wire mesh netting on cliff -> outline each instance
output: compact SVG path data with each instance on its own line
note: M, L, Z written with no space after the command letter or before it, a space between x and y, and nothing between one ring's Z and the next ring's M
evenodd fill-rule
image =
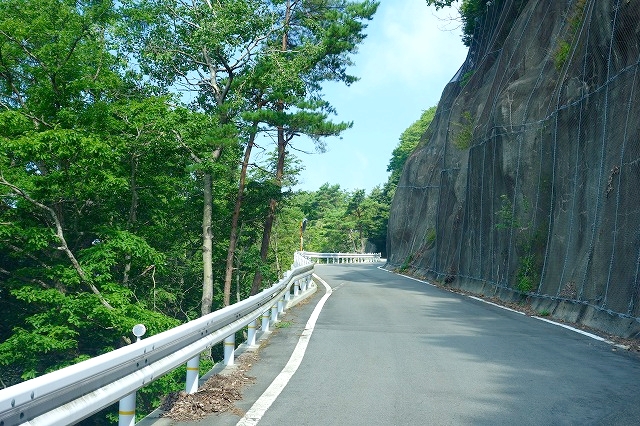
M560 303L591 307L614 316L636 321L640 315L640 0L506 1L482 2L485 9L478 21L465 64L445 90L435 118L421 145L407 162L393 204L389 227L389 259L392 264L410 267L452 282L499 289L510 289Z

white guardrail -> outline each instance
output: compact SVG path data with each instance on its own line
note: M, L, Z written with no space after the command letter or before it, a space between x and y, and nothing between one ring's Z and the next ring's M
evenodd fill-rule
M313 261L321 263L371 263L383 261L381 257L381 253L320 253L303 251L299 253L306 258Z
M0 390L0 426L9 426L24 424L33 426L73 424L119 401L119 425L135 425L135 394L136 390L182 365L187 364L186 393L195 393L198 387L200 353L224 340L224 364L233 365L236 332L248 326L248 345L255 345L258 318L261 318L261 329L268 332L270 323L274 323L288 300L308 288L313 272L314 260L338 263L372 262L380 261L380 254L356 254L296 252L292 267L279 282L258 294L207 315L166 331L105 354L4 389Z
M269 320L277 322L277 314L284 309L284 305L291 295L292 286L294 296L308 288L313 272L313 263L296 252L293 266L278 283L256 295L195 320L113 351L45 375L0 390L0 426L27 425L54 425L73 424L120 400L120 424L134 425L135 419L135 397L131 398L136 390L187 362L186 392L192 393L198 390L199 354L224 340L225 344L225 363L233 364L235 333L249 325L247 345L255 345L257 320L262 316L262 330L268 330Z

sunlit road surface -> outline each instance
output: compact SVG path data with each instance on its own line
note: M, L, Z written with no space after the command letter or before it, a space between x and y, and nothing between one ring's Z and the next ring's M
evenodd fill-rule
M640 424L640 358L607 344L557 326L378 269L376 265L317 265L316 272L333 290L320 313L301 364L286 386L260 419L259 425L613 425Z

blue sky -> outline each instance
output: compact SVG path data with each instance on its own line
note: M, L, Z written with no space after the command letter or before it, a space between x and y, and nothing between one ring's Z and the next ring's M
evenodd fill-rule
M302 160L305 169L299 177L300 183L294 189L316 191L323 183L338 184L345 190L365 189L368 193L374 186L384 184L388 177L386 167L402 132L420 117L422 112L437 103L445 86L453 77L465 58L468 49L462 44L459 26L448 18L456 12L452 7L436 12L434 7L427 5L425 0L382 0L378 10L367 29L367 37L354 58L355 65L349 72L361 79L349 87L333 84L325 86L325 99L335 107L338 114L333 121L354 121L353 127L343 133L342 138L327 138L327 152L319 155L290 151ZM311 141L294 140L294 148L314 152Z

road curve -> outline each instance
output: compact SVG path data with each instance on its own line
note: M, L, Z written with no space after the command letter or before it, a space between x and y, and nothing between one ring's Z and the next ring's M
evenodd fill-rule
M301 365L277 398L259 421L260 425L584 425L640 424L640 360L607 344L553 325L381 270L374 265L352 265L316 265L316 271L333 289L318 318Z

